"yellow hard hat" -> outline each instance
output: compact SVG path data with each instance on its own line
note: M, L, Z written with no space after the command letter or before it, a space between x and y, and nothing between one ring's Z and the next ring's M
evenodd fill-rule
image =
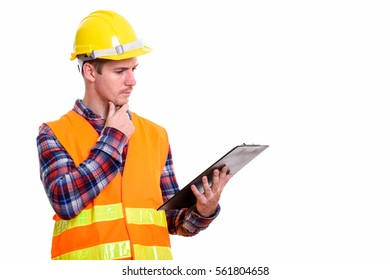
M74 45L74 50L71 56L71 60L78 58L84 61L99 58L113 60L120 60L135 57L148 53L152 50L143 44L142 40L138 39L136 34L132 27L126 19L117 13L109 10L98 10L91 13L80 22L75 38Z

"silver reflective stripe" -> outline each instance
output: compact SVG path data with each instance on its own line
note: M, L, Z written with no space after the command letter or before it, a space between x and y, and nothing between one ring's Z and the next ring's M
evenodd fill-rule
M147 246L136 244L134 244L134 256L133 256L135 260L172 260L173 258L172 254L171 249L170 247L162 246Z
M136 40L138 41L131 42L123 45L119 45L112 48L97 50L92 51L91 55L90 56L94 59L105 56L118 55L120 55L128 51L129 51L144 47L142 40Z
M61 255L57 257L53 258L53 260L109 260L114 259L127 258L131 257L131 253L130 242L127 240L124 241L114 242L102 244L77 250L67 253ZM161 258L166 256L157 256Z
M165 211L156 211L155 209L149 208L125 208L126 218L128 224L149 225L154 225L167 228L167 221Z

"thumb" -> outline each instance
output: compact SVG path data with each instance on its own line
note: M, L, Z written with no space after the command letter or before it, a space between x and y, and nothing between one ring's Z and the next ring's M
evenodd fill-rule
M115 105L111 102L108 102L108 112L106 120L107 119L108 119L114 115L116 111Z

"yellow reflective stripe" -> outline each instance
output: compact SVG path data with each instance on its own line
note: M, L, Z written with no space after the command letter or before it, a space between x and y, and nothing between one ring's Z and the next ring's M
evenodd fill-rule
M137 260L171 260L173 259L171 249L170 247L156 246L145 246L137 244L136 244L132 247L134 247L134 259Z
M119 241L121 242L116 242L103 244L91 247L70 252L59 256L52 260L109 260L114 259L127 258L131 257L130 241Z
M167 227L167 222L165 214L165 211L156 211L155 209L149 208L126 208L125 210L127 219L127 223L132 224L140 224L142 225L151 224L163 227Z
M89 225L95 222L116 220L124 217L121 202L116 204L102 205L95 205L93 208L84 210L77 216L70 220L62 220L56 221L53 235L56 236L60 234L66 230L76 227Z

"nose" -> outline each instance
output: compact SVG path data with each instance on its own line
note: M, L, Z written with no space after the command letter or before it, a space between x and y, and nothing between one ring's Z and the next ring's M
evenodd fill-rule
M128 70L127 72L126 70L125 81L126 86L135 86L136 84L135 74L133 70Z

